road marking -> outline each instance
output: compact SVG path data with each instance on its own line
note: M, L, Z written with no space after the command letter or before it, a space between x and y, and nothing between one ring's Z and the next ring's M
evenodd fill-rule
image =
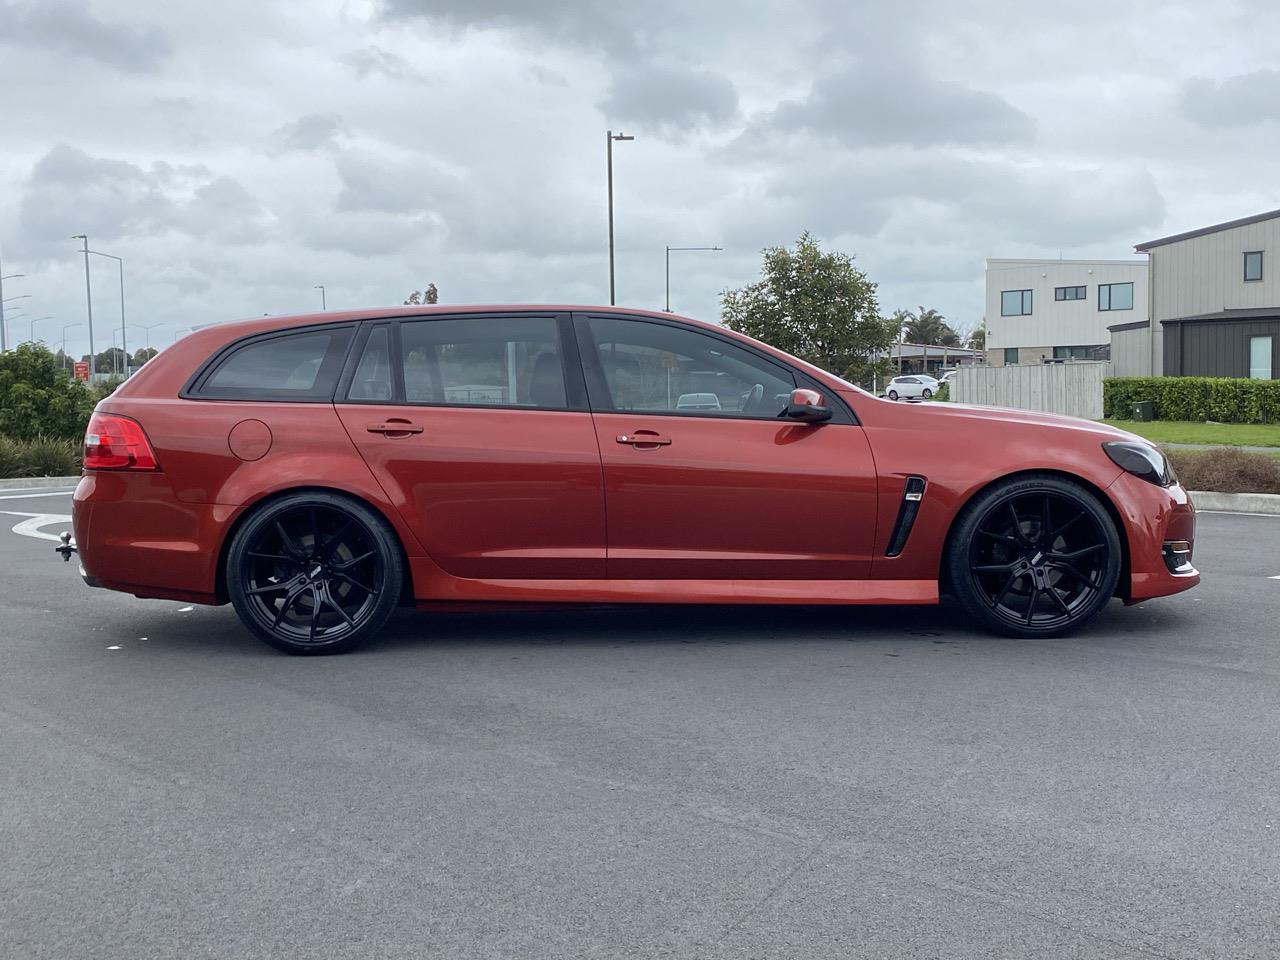
M1280 575L1275 575L1277 576L1273 576L1269 577L1269 579L1278 580L1280 580Z
M62 496L66 496L74 493L74 490L64 490L66 491L43 492L23 494L10 494L0 495L0 500L29 499L44 497Z
M1280 518L1280 514L1254 513L1233 511L1197 509L1197 513L1237 516L1258 517L1263 517L1275 519Z
M70 524L72 519L69 515L53 514L38 514L9 511L0 511L1 514L28 518L14 525L11 529L13 533L24 536L56 542L60 542L60 535L43 532L40 528L46 526L57 523L65 526Z

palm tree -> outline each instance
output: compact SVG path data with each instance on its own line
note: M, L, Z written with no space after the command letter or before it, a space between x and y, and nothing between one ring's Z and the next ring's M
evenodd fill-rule
M934 309L920 306L918 313L902 310L899 315L905 319L902 334L903 340L910 343L929 346L940 346L955 347L960 345L960 339L952 328L947 324L944 316Z

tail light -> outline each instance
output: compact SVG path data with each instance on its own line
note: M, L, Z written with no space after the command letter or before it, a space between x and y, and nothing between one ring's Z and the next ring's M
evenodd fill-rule
M141 425L131 418L113 414L94 412L87 427L84 446L83 465L86 470L121 470L154 471L159 469L155 454Z

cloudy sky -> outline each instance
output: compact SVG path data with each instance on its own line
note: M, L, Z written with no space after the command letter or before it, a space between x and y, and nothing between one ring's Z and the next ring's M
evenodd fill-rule
M715 320L720 291L756 278L761 247L792 242L803 229L852 255L879 285L882 309L932 305L963 327L980 321L985 256L1126 257L1135 242L1280 206L1280 72L1275 55L1280 7L1269 0L1045 4L1027 2L676 0L0 0L0 247L13 301L12 335L26 340L30 318L51 315L35 332L56 346L64 325L85 319L83 266L70 235L87 232L95 249L124 258L128 317L162 346L191 324L315 309L324 283L330 308L395 304L433 280L444 302L608 302L605 129L636 135L615 152L619 303L662 307L664 245L722 245L724 252L673 255L672 309ZM95 325L100 350L120 318L114 261L93 258ZM67 331L70 349L86 348L83 325Z

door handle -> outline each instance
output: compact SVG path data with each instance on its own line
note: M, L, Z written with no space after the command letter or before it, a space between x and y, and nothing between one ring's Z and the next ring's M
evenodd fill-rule
M380 433L388 437L405 436L422 433L424 429L422 426L414 424L406 420L389 420L385 422L367 424L366 431L372 433Z
M653 432L639 431L635 434L625 434L616 436L616 442L620 444L627 444L638 447L645 446L663 446L672 444L672 439Z

